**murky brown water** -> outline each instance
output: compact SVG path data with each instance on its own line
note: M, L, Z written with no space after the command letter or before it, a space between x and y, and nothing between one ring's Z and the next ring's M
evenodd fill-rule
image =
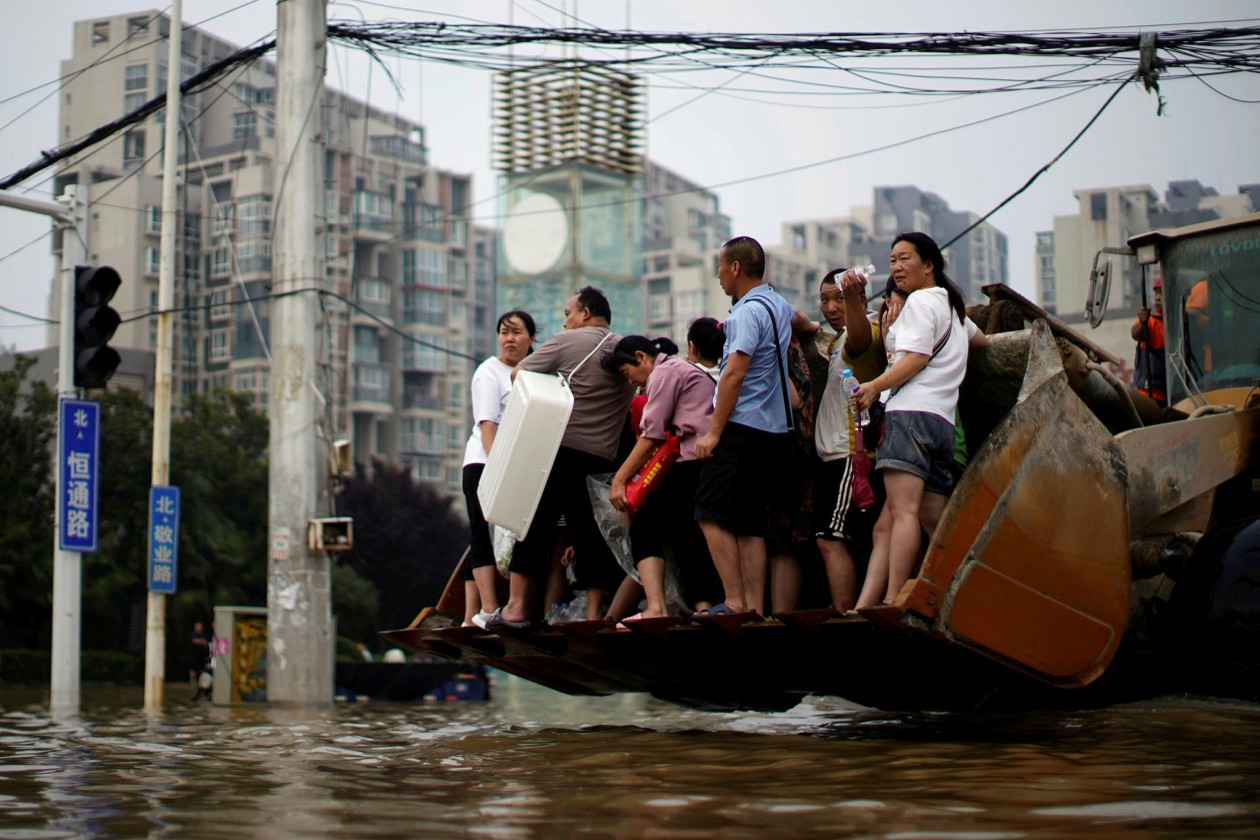
M228 709L172 703L166 714L144 715L139 689L85 689L80 716L51 720L44 691L0 688L0 838L127 837L547 838L574 835L657 838L758 838L786 837L991 838L1094 836L1133 838L1260 836L1260 706L1175 697L1087 712L1000 716L885 714L817 698L783 715L719 715L685 711L639 696L577 700L501 676L494 701L482 705L358 704L307 712L262 708Z

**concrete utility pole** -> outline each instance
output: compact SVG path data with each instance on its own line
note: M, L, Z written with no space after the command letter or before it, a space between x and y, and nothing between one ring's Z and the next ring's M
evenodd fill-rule
M160 235L158 309L152 448L151 485L161 487L169 483L169 463L173 353L172 309L174 305L174 291L178 224L177 207L177 190L178 142L181 109L180 88L182 73L182 0L172 0L167 68L166 115L164 137L162 219ZM165 703L166 593L149 591L147 595L144 709L157 711Z
M50 707L55 712L76 712L80 703L81 617L81 557L78 552L61 549L59 537L64 505L63 471L59 463L55 469L57 502L53 542L54 553L50 693ZM52 217L62 236L58 279L60 284L58 377L57 388L59 399L75 398L74 374L75 266L87 263L85 187L71 184L57 202L0 191L0 205Z
M333 686L330 580L328 555L307 549L306 526L315 515L326 461L318 449L319 398L315 383L318 310L314 292L284 295L300 288L322 287L325 282L324 258L316 230L322 219L324 154L322 101L326 56L326 0L278 0L276 169L273 250L273 294L271 325L268 626L267 694L272 703L311 705L331 702Z

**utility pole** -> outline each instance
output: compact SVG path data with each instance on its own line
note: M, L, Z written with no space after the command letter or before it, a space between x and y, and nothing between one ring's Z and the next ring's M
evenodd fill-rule
M76 712L80 702L81 598L81 558L79 552L61 549L59 540L64 512L63 471L58 463L56 470L57 516L53 539L53 586L50 697L50 708L56 712ZM71 185L57 202L0 191L0 205L51 216L62 236L58 277L60 285L58 377L57 388L59 400L75 397L74 374L75 266L87 262L85 187Z
M151 483L155 487L167 486L169 479L169 464L173 354L172 309L174 305L174 290L178 226L177 194L178 141L181 110L180 87L182 72L182 0L172 0L168 47L167 78L163 163L162 218L160 238L157 336L152 445ZM149 590L147 594L144 699L144 708L151 711L163 708L165 696L166 594Z
M322 224L324 147L322 106L326 56L326 0L278 0L276 139L273 294L271 325L270 430L267 690L269 702L307 706L331 702L333 649L329 563L326 553L307 549L306 527L316 514L326 459L320 456L317 435L320 401L315 379L318 311L314 292L288 293L325 284L324 256L315 228Z

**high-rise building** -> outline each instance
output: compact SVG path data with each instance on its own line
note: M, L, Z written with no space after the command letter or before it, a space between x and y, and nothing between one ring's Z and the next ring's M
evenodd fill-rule
M942 197L913 186L881 186L874 189L871 235L884 246L884 260L874 262L881 268L886 261L887 248L898 233L922 230L943 246L980 217L970 211L954 211ZM949 277L957 284L968 302L978 302L984 299L981 289L984 285L1007 283L1009 275L1007 238L1002 232L986 222L979 225L960 241L943 249Z
M494 240L467 222L471 177L438 169L429 162L423 126L328 88L313 111L326 142L323 204L308 211L322 241L326 270L309 285L320 293L318 388L326 408L320 433L329 440L349 436L359 461L377 457L411 465L419 478L458 493L462 452L469 425L466 393L472 359L491 353ZM259 406L268 402L272 224L277 186L273 61L258 60L183 101L179 149L179 224L174 337L174 385L179 395L225 388L251 393ZM143 317L157 306L164 111L64 163L57 172L57 191L74 182L88 189L90 261L115 266L125 279L113 305L127 318L113 344L144 349L156 347L156 319ZM75 139L166 92L168 16L145 12L76 22L72 57L62 63L59 141ZM182 35L181 79L235 52L236 46L190 27Z
M564 302L587 284L603 289L612 307L614 329L622 333L642 332L642 292L638 275L642 245L643 129L642 83L634 74L574 60L527 65L498 73L495 94L495 166L500 172L499 216L502 220L497 277L499 309L524 308L534 317L544 338L561 330Z
M722 244L732 236L730 218L721 212L718 196L649 159L644 176L643 249L641 274L646 312L643 317L647 332L653 337L662 335L671 337L683 348L689 324L696 318L707 315L723 319L730 305L716 281L716 255Z

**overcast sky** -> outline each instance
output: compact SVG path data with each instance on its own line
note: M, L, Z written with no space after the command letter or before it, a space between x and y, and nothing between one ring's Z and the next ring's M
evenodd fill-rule
M735 231L777 245L782 222L847 215L851 207L871 204L874 186L912 184L942 196L954 209L985 213L1024 183L1081 129L1115 88L1105 86L978 125L847 161L809 165L1014 110L1063 95L1046 91L929 99L924 97L800 95L806 81L830 85L851 83L843 73L796 75L777 70L778 83L759 74L723 70L648 78L648 153L655 161L702 185L726 184L797 166L801 171L724 186L716 190ZM557 26L564 11L589 25L655 31L779 33L1017 31L1138 27L1153 29L1260 25L1260 5L1252 0L1058 0L1052 3L974 0L965 3L885 1L863 3L805 0L520 0L398 0L388 3L361 2L329 5L329 19L475 21ZM1053 228L1053 216L1077 212L1073 189L1147 183L1162 195L1168 180L1196 179L1227 194L1260 180L1260 77L1238 75L1211 80L1231 100L1195 80L1165 81L1166 114L1157 117L1155 96L1129 84L1089 133L1027 191L989 220L1009 237L1011 283L1031 295L1036 231ZM431 162L443 169L474 174L477 220L493 225L495 180L490 164L490 72L394 58L386 60L404 89L398 97L383 72L359 56L337 47L329 64L328 83L425 124ZM0 88L0 174L10 174L56 144L57 100L54 82L70 53L73 20L146 10L144 5L120 0L6 0L9 25L0 36L5 65ZM44 218L0 207L0 306L44 317L53 265L46 238L7 258L50 227ZM275 4L257 0L206 23L207 30L241 46L275 30ZM29 349L45 345L45 327L0 311L0 345ZM184 21L194 24L240 5L240 0L184 0Z

